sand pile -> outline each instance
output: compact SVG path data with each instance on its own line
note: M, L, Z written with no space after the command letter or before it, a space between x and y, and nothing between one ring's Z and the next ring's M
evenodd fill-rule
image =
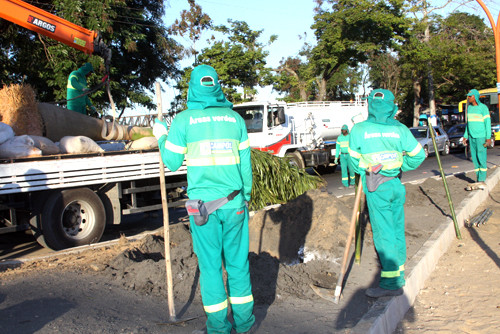
M293 295L302 298L315 298L309 284L317 284L327 287L334 287L338 270L338 261L331 260L341 258L344 248L348 225L345 213L351 210L340 200L324 192L313 190L278 208L257 213L250 221L251 248L250 259L251 276L254 296L257 303L271 304L277 296ZM136 290L146 294L166 294L164 250L163 238L159 235L150 235L138 246L123 252L110 261L104 273L121 282L126 288ZM175 298L181 300L189 299L200 302L199 285L199 273L197 267L197 259L192 249L190 232L187 225L178 223L170 228L171 254ZM308 262L304 263L304 254L307 259L309 253L314 254Z

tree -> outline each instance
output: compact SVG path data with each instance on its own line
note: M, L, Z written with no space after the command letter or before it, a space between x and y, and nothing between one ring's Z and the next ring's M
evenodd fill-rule
M400 0L383 1L379 0L374 1L368 0L317 0L315 22L312 27L315 31L317 44L312 51L311 62L315 69L315 74L319 80L319 90L317 99L322 100L326 98L328 81L344 66L355 68L360 64L365 62L373 55L395 48L396 44L405 36L407 24L403 9L404 1ZM329 11L326 5L330 5Z
M162 2L141 0L89 0L85 1L73 0L39 0L28 2L45 10L87 29L99 31L112 50L112 57L110 73L111 83L111 93L118 108L123 109L137 103L152 110L155 106L148 94L148 90L152 90L155 80L166 80L179 75L177 65L182 49L167 33L167 29L161 21L165 11ZM41 36L7 21L0 19L0 29L2 33L0 37L0 57L3 61L0 66L0 78L3 84L18 83L23 81L32 85L38 93L38 100L46 102L65 99L68 74L89 60L97 71L89 79L89 86L96 85L104 74L103 60L96 56L88 56L77 50L49 38ZM102 108L109 105L108 98L104 91L100 90L91 96L92 102Z
M229 27L222 25L214 27L214 31L222 33L226 38L218 40L213 38L209 47L203 49L197 57L197 64L206 64L214 67L218 74L223 91L227 99L234 103L249 101L255 95L257 86L263 87L271 82L271 68L267 67L265 59L269 53L263 48L274 41L277 37L273 35L266 45L257 42L263 30L257 31L251 30L246 22L228 20ZM186 68L183 73L183 77L177 86L180 91L176 104L180 106L184 104L182 100L187 96L187 86L190 70Z
M435 79L436 97L444 103L456 103L464 98L467 92L473 88L482 89L496 86L496 66L494 58L495 48L493 32L478 15L457 12L439 20L432 37L429 42L431 47L435 51L432 63L432 69Z

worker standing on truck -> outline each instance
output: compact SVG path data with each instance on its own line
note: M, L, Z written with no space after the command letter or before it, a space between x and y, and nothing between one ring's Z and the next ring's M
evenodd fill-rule
M87 84L87 78L93 71L93 67L91 63L86 63L78 69L70 73L68 78L67 89L67 107L68 109L82 114L87 115L87 105L91 111L90 115L97 116L98 114L90 99L87 95L83 95L88 91Z
M227 101L221 89L216 71L208 65L201 65L194 68L190 78L187 103L188 109L180 113L174 118L167 136L167 124L157 120L152 131L157 138L163 161L171 171L176 171L186 159L188 185L187 193L190 200L186 205L190 219L190 227L193 243L193 248L198 258L200 273L200 283L202 299L207 318L205 330L209 333L230 333L233 327L238 334L249 331L255 321L253 310L254 303L250 279L248 255L249 251L248 208L252 184L252 171L248 136L244 120L240 115L232 110L232 103ZM224 284L222 267L223 263L227 273L227 295ZM228 320L228 301L231 305L234 325Z
M355 182L355 178L354 171L352 166L351 159L349 159L349 132L348 127L345 123L341 129L341 135L337 138L336 145L336 156L334 162L336 164L338 164L340 155L341 176L342 178L342 183L344 187L354 187Z
M350 132L349 153L355 170L360 176L366 196L375 247L381 264L381 275L378 287L365 290L367 296L375 298L386 296L402 295L405 283L404 276L404 266L406 259L406 252L404 206L406 193L405 188L400 179L402 172L415 169L425 160L425 154L422 148L407 127L393 118L398 110L394 102L394 96L390 91L383 89L377 89L372 91L368 98L368 120L355 124Z
M477 182L483 182L486 180L487 172L487 148L491 143L491 120L489 111L487 106L479 100L480 95L478 90L472 88L467 95L468 104L467 109L467 119L465 131L463 138L464 145L467 145L467 139L470 146L470 152L475 169L477 180Z

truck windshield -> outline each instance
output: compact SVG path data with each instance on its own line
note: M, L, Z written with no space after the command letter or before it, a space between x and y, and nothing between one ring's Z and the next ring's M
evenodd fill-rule
M263 125L263 121L264 105L258 106L252 106L244 107L246 106L233 107L233 110L240 114L245 121L248 133L262 132Z

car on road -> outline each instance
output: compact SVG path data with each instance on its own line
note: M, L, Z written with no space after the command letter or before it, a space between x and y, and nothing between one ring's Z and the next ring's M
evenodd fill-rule
M410 128L410 130L413 135L422 146L424 150L426 157L431 153L435 153L434 147L431 135L428 127L424 126L414 127ZM445 155L449 154L450 150L450 141L446 132L439 126L434 126L434 132L438 151L441 155Z
M454 124L450 129L449 128L447 134L449 138L450 144L450 149L453 150L457 150L462 149L462 151L465 147L465 146L463 142L465 129L466 125L465 123Z
M452 150L459 149L463 149L466 147L463 143L463 138L465 131L466 123L460 123L456 124L449 129L447 133L450 141L450 147ZM496 136L496 132L498 132L497 125L492 124L492 135L490 145L487 147L492 149L495 145Z

